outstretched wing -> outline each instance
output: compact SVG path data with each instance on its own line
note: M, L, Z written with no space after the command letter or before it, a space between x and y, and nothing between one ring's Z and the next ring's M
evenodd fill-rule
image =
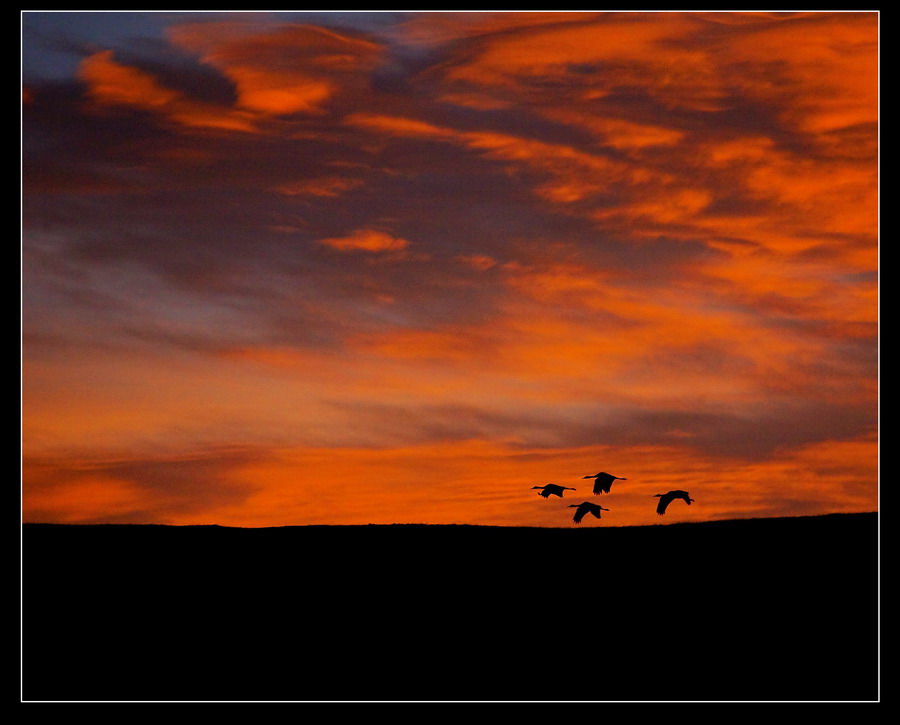
M659 498L659 500L656 511L660 515L664 515L667 507L669 505L671 498L667 495L666 495Z

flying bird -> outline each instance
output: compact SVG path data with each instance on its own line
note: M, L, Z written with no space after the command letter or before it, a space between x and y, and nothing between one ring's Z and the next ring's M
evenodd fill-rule
M577 505L573 504L568 507L577 507L573 520L576 524L580 524L584 516L589 513L597 518L601 518L601 511L609 511L609 510L597 504L586 501Z
M605 472L602 472L592 476L585 476L582 478L587 479L594 478L595 480L593 490L594 495L602 493L600 492L610 493L610 490L613 480L628 480L623 477L618 477Z
M575 490L574 488L561 486L556 484L548 484L544 486L535 486L531 489L542 489L538 495L542 496L546 498L551 495L555 495L561 498L563 495L564 490Z
M674 490L664 494L655 494L654 496L659 498L657 509L657 513L660 515L664 515L669 504L676 499L683 499L689 506L695 499L690 498L688 492L681 490Z

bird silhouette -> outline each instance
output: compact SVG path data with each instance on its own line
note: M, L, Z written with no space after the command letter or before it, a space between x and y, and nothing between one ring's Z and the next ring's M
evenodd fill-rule
M609 511L609 510L597 504L586 501L577 505L573 504L568 507L577 507L573 520L576 524L580 524L584 516L589 513L597 518L601 518L601 511Z
M555 495L561 498L563 495L564 490L575 490L574 488L561 486L556 484L548 484L544 486L535 486L531 489L542 489L539 494L541 496L547 498L551 495Z
M613 480L628 480L623 477L618 477L605 472L602 472L592 476L585 476L582 478L587 479L594 478L595 480L593 490L594 495L599 494L602 492L609 493Z
M681 490L674 490L664 494L655 494L654 496L660 498L657 507L657 513L660 515L664 515L669 504L676 499L683 499L689 506L695 499L690 498L688 492Z

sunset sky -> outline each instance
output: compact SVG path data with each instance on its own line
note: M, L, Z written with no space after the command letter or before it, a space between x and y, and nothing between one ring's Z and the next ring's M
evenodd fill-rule
M613 12L22 13L22 515L25 522L208 524L235 526L420 523L575 527L569 505L590 499L611 510L581 527L868 511L878 508L878 12L722 13ZM656 516L654 493L685 488L697 501ZM583 477L601 471L628 478L599 497ZM563 499L540 499L532 485L575 486Z

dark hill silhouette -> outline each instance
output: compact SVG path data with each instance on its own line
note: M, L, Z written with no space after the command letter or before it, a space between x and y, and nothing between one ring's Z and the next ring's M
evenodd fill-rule
M878 699L878 515L843 514L812 517L744 520L629 527L528 528L454 525L310 526L246 529L211 526L102 525L90 526L27 524L23 527L23 696L24 700L255 701L485 700L632 701L862 701ZM588 655L572 647L570 633L579 627L597 630L599 639ZM534 676L548 669L564 673L551 692L533 690ZM598 679L594 657L609 664Z

